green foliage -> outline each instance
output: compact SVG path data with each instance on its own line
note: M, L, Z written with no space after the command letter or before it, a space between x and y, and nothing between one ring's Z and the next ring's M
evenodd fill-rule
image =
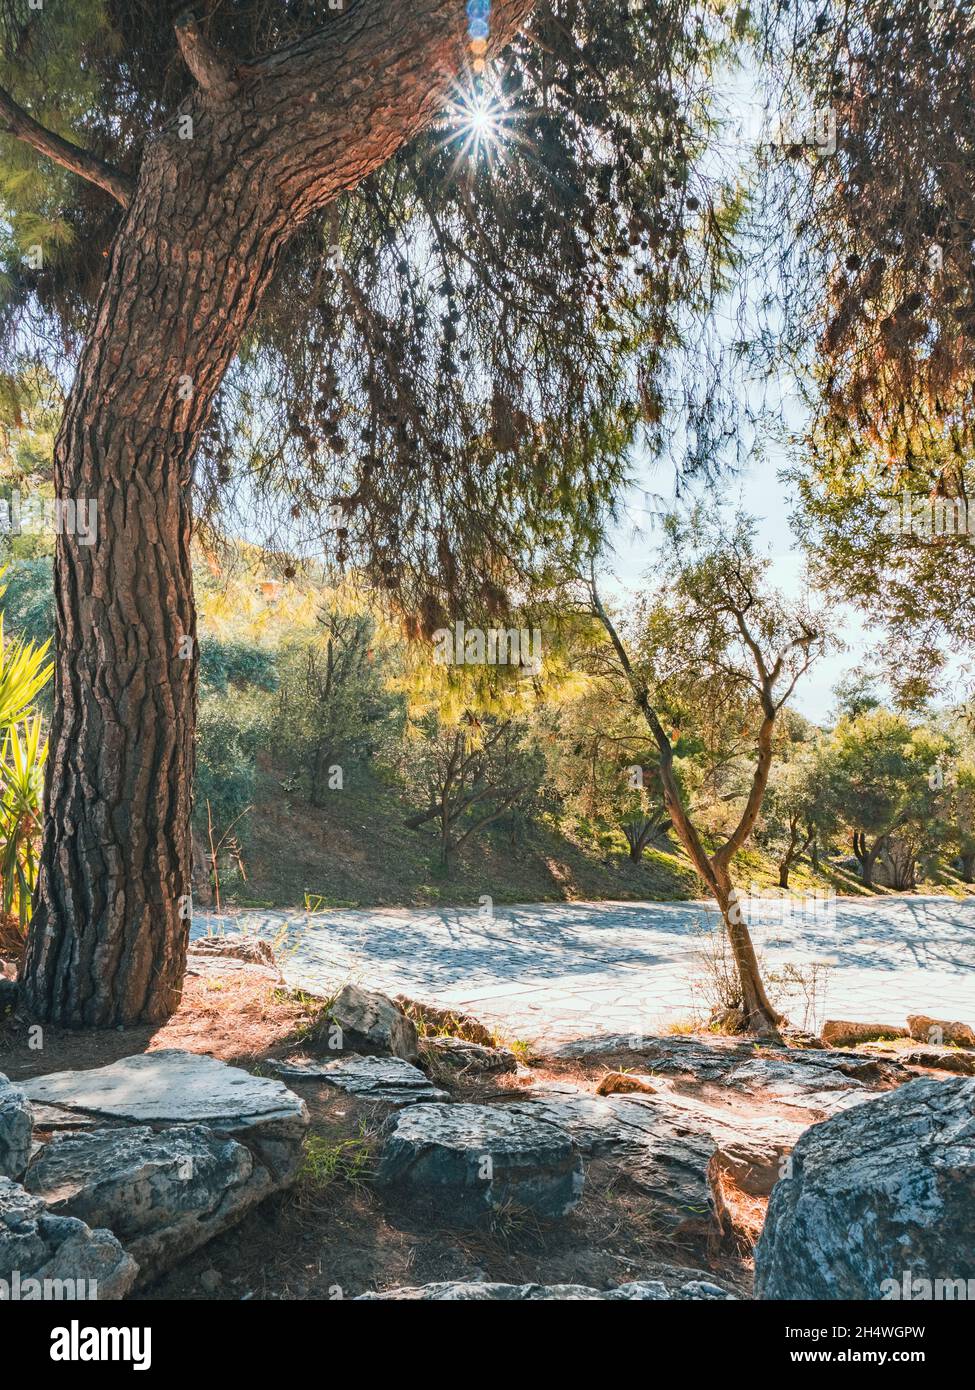
M929 774L938 757L946 751L945 741L923 729L914 729L905 716L880 709L841 720L825 750L829 798L844 822L871 837L885 836L915 820L926 823L932 818L933 806L930 794Z
M7 728L0 760L0 879L4 917L16 914L21 932L25 932L32 912L37 879L41 808L43 795L43 772L48 750L46 739L42 739L42 722L39 715Z
M28 642L39 644L52 642L54 634L54 611L52 565L49 557L38 557L31 559L16 559L9 562L4 575L4 612L10 627Z
M214 406L195 477L200 513L224 532L235 528L268 541L324 542L330 559L357 564L427 634L449 614L497 616L560 546L588 550L626 479L628 450L637 443L665 451L676 436L663 427L664 394L675 389L694 426L674 455L687 468L712 469L718 399L694 373L668 370L706 346L695 318L724 288L744 201L706 158L714 64L727 50L730 17L708 2L670 0L652 7L548 0L480 85L465 75L438 119L354 190L312 216L280 254L276 274ZM33 13L23 0L0 0L0 81L41 123L133 176L193 87L174 35L171 7L146 1L50 0ZM110 199L10 137L0 136L0 195L7 210L0 235L0 338L46 361L55 342L71 368L97 298L122 212ZM283 5L236 0L200 8L201 31L233 67L345 19L323 0ZM483 96L496 110L498 140L485 150L470 139L471 107ZM34 245L44 252L40 269L24 259ZM331 246L341 248L341 268L329 263Z
M480 720L471 714L457 726L446 726L431 714L420 723L415 739L407 748L403 763L407 786L422 809L406 823L418 831L432 825L436 832L441 869L448 869L455 854L490 826L528 804L537 795L545 773L544 758L528 727L508 721Z
M199 680L201 692L204 696L211 694L226 695L230 687L240 688L249 687L265 692L274 692L278 687L278 669L276 652L264 644L235 639L224 640L208 635L201 638L199 645Z
M266 716L258 701L231 694L225 697L213 696L200 701L197 731L197 757L194 802L194 821L200 829L206 827L208 801L214 826L221 831L238 819L253 801L256 778L256 755L266 736Z
M280 761L298 771L313 805L321 805L339 771L341 788L357 763L387 754L401 727L404 713L401 701L388 689L390 652L379 647L374 619L364 611L321 610L315 628L289 636L278 655L280 678L275 718L271 726L271 750Z
M375 1140L363 1129L358 1135L339 1138L331 1138L321 1134L313 1134L306 1140L298 1180L303 1193L319 1196L337 1181L358 1188L371 1180L374 1164Z
M32 910L37 878L37 861L43 786L43 769L47 755L47 742L42 736L42 718L34 712L34 703L48 681L54 666L47 661L49 643L38 645L22 637L5 641L3 615L0 613L0 730L4 736L0 763L0 883L4 915L16 914L21 931L26 929Z

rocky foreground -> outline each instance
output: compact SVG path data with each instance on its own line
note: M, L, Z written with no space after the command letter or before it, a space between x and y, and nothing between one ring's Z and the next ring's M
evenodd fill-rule
M263 1063L260 1076L198 1053L168 1049L139 1053L101 1067L36 1076L16 1086L0 1076L0 1294L39 1298L60 1281L70 1281L78 1296L114 1299L148 1287L271 1195L292 1186L301 1168L309 1113L304 1095L340 1094L367 1111L376 1125L375 1191L381 1199L460 1232L528 1218L548 1229L571 1218L590 1182L623 1182L638 1195L663 1248L754 1248L755 1294L773 1299L896 1297L904 1278L975 1280L975 1042L962 1026L917 1015L909 1025L921 1047L886 1053L874 1044L891 1026L830 1023L824 1036L857 1044L853 1050L802 1037L791 1047L713 1036L580 1039L527 1067L478 1025L348 986L323 1008L320 1026L287 1056ZM692 1268L660 1265L614 1287L453 1279L359 1295L366 1300L721 1300L749 1295L741 1285ZM193 969L215 977L248 971L277 984L277 970L266 946L223 940L195 947Z

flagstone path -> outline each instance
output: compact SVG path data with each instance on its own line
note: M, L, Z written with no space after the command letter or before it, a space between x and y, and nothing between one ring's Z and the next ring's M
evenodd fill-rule
M582 902L479 908L336 910L313 913L280 911L197 915L192 935L238 930L258 934L275 943L288 983L321 992L351 980L368 987L466 1011L499 1028L508 1038L552 1045L599 1033L654 1034L695 1013L694 979L702 974L698 956L714 914L705 903ZM835 900L835 912L816 907L784 921L782 904L754 904L748 916L768 974L781 974L787 965L821 965L815 999L799 986L782 999L793 1023L818 1028L826 1017L898 1023L914 1012L975 1024L975 898L903 897Z

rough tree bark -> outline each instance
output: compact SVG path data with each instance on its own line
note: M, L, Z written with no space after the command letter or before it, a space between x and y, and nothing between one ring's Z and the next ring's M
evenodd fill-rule
M213 398L271 279L283 248L307 218L359 183L438 113L445 93L465 63L465 8L459 0L418 0L406 7L383 0L354 0L347 12L301 40L246 67L228 68L189 22L177 31L181 49L198 86L175 119L148 142L134 188L84 164L74 147L41 151L104 187L126 207L55 449L55 480L58 497L96 501L98 536L90 548L69 534L58 539L55 568L57 666L38 907L30 931L22 979L25 1001L35 1017L68 1026L107 1026L162 1021L177 1007L185 965L191 869L190 825L197 663L190 557L192 462ZM508 42L532 7L532 0L494 0L492 47ZM21 136L41 150L36 130Z

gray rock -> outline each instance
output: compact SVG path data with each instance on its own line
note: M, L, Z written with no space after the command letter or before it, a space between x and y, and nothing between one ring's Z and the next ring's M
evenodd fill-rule
M685 1076L699 1082L717 1080L738 1063L754 1056L754 1048L738 1039L714 1035L705 1041L690 1037L606 1034L577 1040L558 1046L550 1054L557 1059L570 1060L625 1055L638 1057L647 1064L646 1070L655 1074Z
M204 1123L220 1134L230 1134L250 1147L279 1182L287 1181L297 1171L308 1114L305 1104L279 1081L255 1076L208 1056L175 1050L162 1050L128 1057L107 1066L86 1071L66 1071L33 1078L23 1084L25 1092L33 1100L100 1117L158 1126L185 1123Z
M388 1121L377 1174L378 1183L435 1206L439 1217L459 1225L471 1225L509 1207L526 1209L548 1219L564 1216L577 1205L584 1183L582 1159L568 1134L539 1115L521 1114L511 1107L420 1105L405 1110Z
M23 1090L11 1084L6 1076L0 1073L0 1177L19 1178L26 1168L30 1157L33 1122L32 1109Z
M379 993L364 990L353 984L348 984L342 990L329 1010L329 1016L342 1033L338 1049L360 1053L399 1056L410 1063L418 1058L418 1035L414 1024L391 999Z
M894 1092L871 1100L807 1130L792 1153L793 1175L775 1186L755 1258L757 1294L765 1299L881 1299L902 1286L905 1275L925 1279L975 1279L975 1078L918 1078Z
M449 1036L423 1038L420 1045L421 1051L433 1064L456 1073L459 1078L496 1074L516 1073L518 1065L515 1055L506 1048L488 1046Z
M8 1178L0 1178L0 1299L19 1300L48 1298L115 1300L123 1298L135 1282L139 1270L136 1262L109 1230L90 1229L83 1221L50 1213L44 1203Z
M924 1015L909 1015L907 1019L909 1034L913 1039L936 1046L951 1044L962 1047L975 1048L975 1030L965 1023L937 1019Z
M656 1205L662 1226L671 1235L705 1234L711 1229L714 1213L709 1167L715 1157L743 1191L767 1196L778 1178L783 1157L790 1153L806 1125L774 1117L738 1117L692 1097L675 1093L588 1095L550 1091L542 1097L514 1103L508 1108L546 1120L569 1133L585 1157L612 1159Z
M90 1116L67 1110L61 1107L34 1102L32 1106L35 1136L39 1134L44 1137L46 1131L90 1129L97 1127L98 1121Z
M912 1074L896 1061L837 1050L813 1050L764 1047L757 1053L754 1043L735 1038L656 1037L628 1038L622 1035L608 1035L564 1044L552 1054L561 1059L589 1058L625 1055L639 1057L651 1083L655 1077L667 1077L704 1087L715 1084L753 1094L769 1089L786 1105L796 1106L824 1116L837 1109L837 1097L827 1097L823 1105L802 1103L826 1091L875 1091L910 1080Z
M820 1119L869 1099L869 1093L862 1084L843 1083L834 1076L819 1077L785 1063L762 1057L741 1066L722 1080L722 1085L753 1098L766 1096L780 1106L807 1112Z
M975 1075L975 1052L957 1048L928 1046L915 1048L900 1054L900 1060L906 1064L951 1072L957 1074L971 1076Z
M415 1287L397 1287L384 1292L361 1295L354 1301L400 1300L407 1301L614 1301L732 1300L735 1295L710 1282L690 1280L674 1293L670 1293L662 1281L635 1281L607 1291L574 1284L524 1284L444 1282Z
M766 1097L781 1107L803 1111L817 1118L825 1118L868 1100L872 1093L889 1083L909 1080L911 1075L901 1064L855 1054L825 1053L758 1056L736 1066L721 1078L720 1086L753 1097Z
M359 1098L398 1106L446 1101L450 1099L446 1092L434 1086L421 1070L398 1057L385 1057L353 1055L330 1061L269 1062L265 1064L285 1080L325 1082Z
M122 1127L56 1135L42 1147L25 1177L26 1190L44 1200L51 1213L78 1218L89 1226L108 1227L122 1242L140 1266L140 1283L148 1282L239 1220L248 1209L284 1184L259 1163L245 1145L199 1125L172 1127L155 1134L148 1126Z
M200 936L190 942L188 948L188 956L217 958L222 959L236 959L249 964L261 965L276 971L278 969L273 950L268 942L260 938L250 938L237 934Z

